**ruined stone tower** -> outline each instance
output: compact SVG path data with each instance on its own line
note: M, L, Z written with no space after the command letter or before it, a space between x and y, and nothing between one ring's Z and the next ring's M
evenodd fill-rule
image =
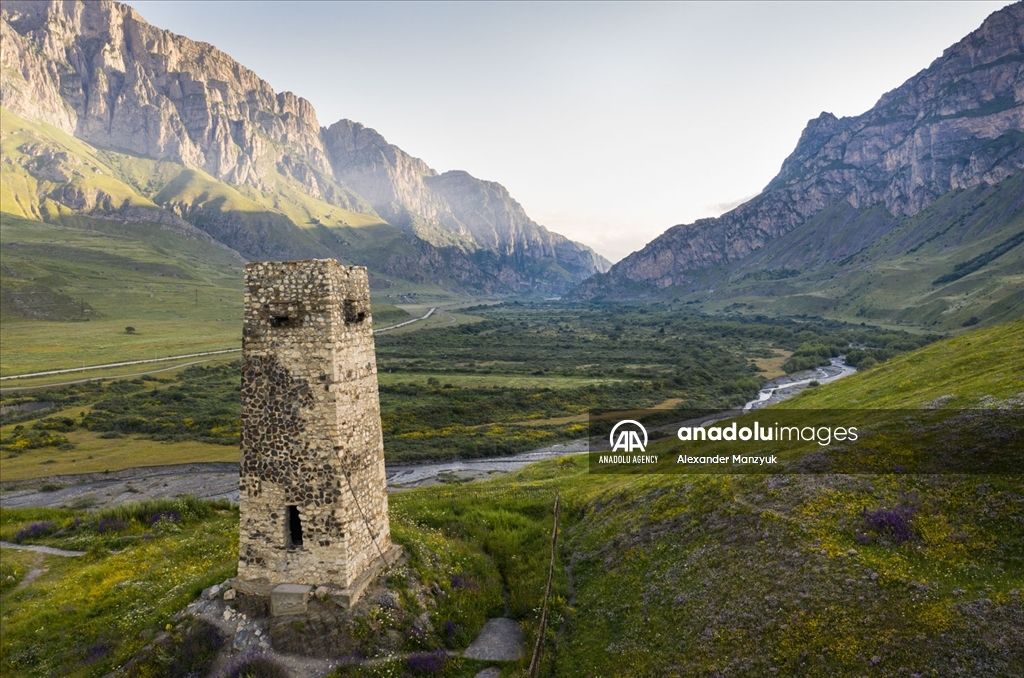
M364 267L342 266L332 259L304 261L249 263L245 270L241 427L239 580L253 583L323 585L350 589L395 556L390 537L378 390L367 271Z

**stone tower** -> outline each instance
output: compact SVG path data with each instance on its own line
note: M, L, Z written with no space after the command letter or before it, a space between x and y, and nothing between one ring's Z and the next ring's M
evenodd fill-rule
M364 267L342 266L332 259L302 261L249 263L245 270L241 427L239 580L257 585L295 584L322 585L351 590L396 556L390 537L379 401L367 271Z

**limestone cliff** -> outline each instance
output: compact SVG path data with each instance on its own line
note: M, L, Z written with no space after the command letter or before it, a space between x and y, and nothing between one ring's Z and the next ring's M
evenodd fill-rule
M310 102L289 92L277 93L258 76L215 47L151 26L130 6L104 0L92 2L8 0L0 7L0 105L23 119L47 123L98 148L126 151L151 159L173 161L205 172L221 182L274 194L284 187L330 205L383 219L435 247L457 247L468 256L478 250L491 251L496 257L479 259L478 266L512 267L520 292L534 269L557 267L565 273L560 289L608 267L606 262L587 248L547 231L530 220L500 185L470 194L484 200L497 186L505 197L496 203L476 204L463 191L456 211L444 193L427 183L438 174L364 126L346 120L322 128ZM509 271L479 270L476 279L509 277ZM489 224L466 216L487 213ZM492 236L479 240L475 234L486 232Z
M588 247L576 243L537 224L500 184L478 179L463 171L451 171L440 175L423 161L390 144L377 131L348 120L341 120L324 131L325 146L336 176L367 199L378 213L390 222L438 246L456 245L470 251L481 249L493 252L501 257L524 263L530 259L550 260L576 277L583 271L604 272L610 264Z
M355 203L336 185L320 139L320 127L311 103L289 92L275 93L269 84L213 46L185 38L149 25L130 6L109 2L45 2L14 0L4 3L0 27L3 43L0 102L20 117L47 122L96 146L123 149L151 158L176 160L230 183L272 188L271 176L280 172L302 185L311 196L347 205Z
M642 295L658 289L686 285L697 271L742 259L833 206L844 202L856 210L882 206L893 216L913 216L950 191L995 185L1024 168L1024 3L1018 3L992 14L981 27L947 50L927 68L896 89L884 95L872 109L859 116L839 119L827 112L810 121L781 170L760 195L721 217L675 226L637 252L616 264L607 274L594 277L573 291L572 296L579 299Z

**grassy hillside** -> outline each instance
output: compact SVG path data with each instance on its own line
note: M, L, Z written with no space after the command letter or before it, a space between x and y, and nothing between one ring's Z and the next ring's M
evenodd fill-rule
M910 675L1018 675L1024 668L1024 595L1024 505L1021 476L784 475L780 476L650 476L600 480L592 478L566 489L577 507L562 560L571 567L576 596L572 618L557 646L557 667L575 675ZM932 345L835 384L808 391L785 407L921 407L941 395L956 394L958 405L1018 404L1024 399L1024 358L1019 351L1024 323L1019 321Z
M125 224L106 220L67 216L58 223L35 221L4 214L0 231L3 254L0 275L2 329L0 333L0 371L5 375L236 347L240 340L242 261L230 251L153 223Z
M232 186L171 161L157 161L110 149L97 149L50 126L28 122L0 108L3 117L0 198L0 374L6 375L237 347L240 337L243 254L256 259L271 251L294 258L337 256L344 262L378 266L386 257L407 247L399 233L353 196L349 211L309 197L284 181L272 193ZM392 324L409 318L394 303L451 301L455 296L435 286L372 275L373 295L384 303L377 323ZM175 214L230 241L237 251L215 242Z
M825 388L809 390L777 406L786 409L873 408L885 409L916 408L929 404L952 408L977 408L1012 405L1019 408L1024 402L1024 358L1020 349L1024 344L1024 318L938 342L911 353L895 357L862 373L850 376Z
M978 323L995 325L1024 315L1024 174L1019 173L995 186L950 192L913 217L892 217L881 206L857 211L845 203L837 204L737 264L696 275L703 281L694 287L717 289L710 301L705 291L686 298L704 303L706 309L817 315L858 322L910 325L941 331L957 330Z
M66 216L53 222L31 220L5 213L0 220L0 376L230 348L240 346L243 260L223 246L153 223L123 223L106 219ZM395 283L375 296L383 301L374 304L374 323L382 327L410 319L408 312L383 300L404 303L410 300L448 298L426 287Z

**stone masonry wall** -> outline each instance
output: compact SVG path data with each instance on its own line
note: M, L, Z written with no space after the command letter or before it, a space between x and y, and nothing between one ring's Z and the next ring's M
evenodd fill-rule
M391 546L375 358L367 270L363 267L345 267L332 260L249 263L245 272L241 436L239 579L283 583L349 585ZM297 542L296 517L301 531L301 546Z

